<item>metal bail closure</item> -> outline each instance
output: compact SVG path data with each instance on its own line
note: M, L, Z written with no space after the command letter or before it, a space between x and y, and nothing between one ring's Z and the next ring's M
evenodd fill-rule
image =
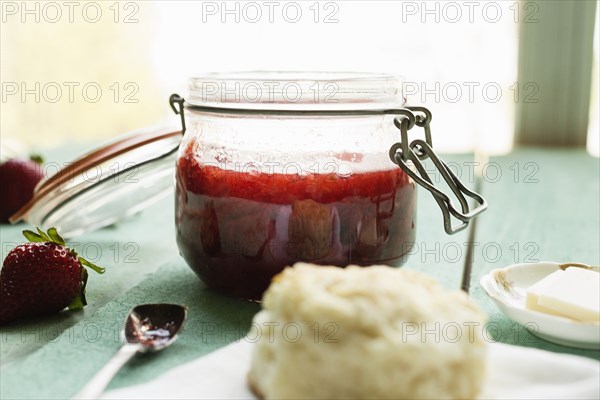
M434 197L442 212L444 220L444 228L447 234L453 234L466 228L470 220L487 209L487 202L483 197L465 187L452 171L448 168L447 164L436 155L432 148L430 124L432 117L431 111L423 107L407 107L401 114L395 117L394 123L401 133L401 142L394 144L390 150L390 158L395 163L405 172L420 185L429 191ZM460 204L461 211L457 210L449 197L435 186L421 161L430 158ZM409 143L408 138L408 132L415 124L425 130L425 141L416 139ZM470 209L467 197L475 200L478 204L474 209ZM452 226L452 215L460 221L457 225ZM409 166L408 161L412 163L418 174ZM406 115L408 111L411 115Z
M182 129L182 135L185 133L186 129L184 113L184 104L185 100L180 96L177 94L172 94L169 99L169 103L171 107L175 113L176 114L180 115L181 119ZM178 103L179 109L174 105Z

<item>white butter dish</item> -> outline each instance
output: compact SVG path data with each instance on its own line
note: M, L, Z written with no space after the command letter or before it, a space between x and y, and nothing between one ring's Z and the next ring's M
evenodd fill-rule
M533 334L548 341L567 346L588 349L600 349L600 324L596 322L582 322L556 315L552 315L526 308L527 292L528 288L559 269L563 269L568 266L576 266L600 272L598 267L591 267L583 264L573 263L562 264L550 262L542 262L538 263L517 264L504 268L492 270L480 279L480 284L486 293L506 316L515 321L526 326Z

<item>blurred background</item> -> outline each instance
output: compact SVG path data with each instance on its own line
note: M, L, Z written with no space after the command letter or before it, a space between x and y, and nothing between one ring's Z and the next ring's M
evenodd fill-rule
M494 154L508 153L515 144L581 147L596 155L600 154L598 131L598 13L596 1L512 1L305 1L73 1L69 2L21 1L2 1L1 64L2 98L0 116L2 146L21 146L29 151L70 144L99 143L136 128L162 123L173 118L167 99L175 91L185 96L187 78L198 72L244 70L351 70L395 73L404 76L410 104L426 104L433 112L434 147L441 152L466 152L478 149Z

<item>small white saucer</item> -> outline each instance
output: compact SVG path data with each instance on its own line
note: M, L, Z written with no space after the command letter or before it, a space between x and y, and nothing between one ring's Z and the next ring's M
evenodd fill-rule
M480 285L503 313L511 319L527 327L531 333L545 340L567 346L588 349L600 349L600 324L583 322L526 309L526 289L546 276L567 265L582 266L584 264L561 264L550 262L539 262L541 263L517 264L505 268L492 270L480 279ZM584 266L599 273L598 267Z

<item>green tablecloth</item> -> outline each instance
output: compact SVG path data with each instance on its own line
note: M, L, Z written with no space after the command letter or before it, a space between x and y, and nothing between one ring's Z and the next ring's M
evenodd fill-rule
M208 290L179 257L175 241L173 221L173 200L169 198L115 226L82 236L72 241L79 252L107 268L107 272L102 276L91 273L88 285L88 306L82 312L64 312L54 316L29 320L0 328L0 395L1 399L24 398L67 398L76 393L113 354L120 346L118 335L125 317L131 308L140 303L163 302L184 303L190 308L189 319L179 340L162 354L141 356L124 368L111 384L111 389L144 382L175 366L191 360L244 336L259 305L221 296ZM503 316L479 288L478 279L491 269L528 261L576 261L598 265L600 260L600 215L599 160L579 151L530 149L517 151L507 156L493 158L485 170L483 192L491 207L478 221L471 291L471 296L489 315L495 329L489 332L495 340L600 359L599 351L573 349L545 342ZM448 237L443 231L440 211L429 194L420 190L416 247L406 266L432 275L449 288L459 288L466 248L467 231ZM3 259L15 244L22 243L21 231L26 225L0 227ZM468 183L470 178L472 156L445 156ZM63 161L76 156L75 149L51 151L48 160Z

